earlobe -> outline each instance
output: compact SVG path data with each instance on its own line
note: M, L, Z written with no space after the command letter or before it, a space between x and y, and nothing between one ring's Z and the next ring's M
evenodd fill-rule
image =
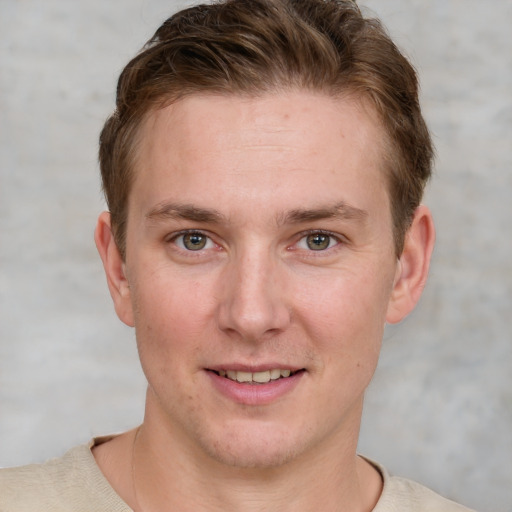
M419 300L427 279L431 257L435 240L435 230L430 210L425 205L420 205L416 210L410 227L406 233L404 247L397 266L397 272L388 308L386 319L387 323L397 323L402 320L412 311Z
M133 327L133 311L129 283L125 274L125 265L114 238L111 227L110 212L103 212L98 219L95 231L95 243L103 263L108 285L117 315L127 325Z

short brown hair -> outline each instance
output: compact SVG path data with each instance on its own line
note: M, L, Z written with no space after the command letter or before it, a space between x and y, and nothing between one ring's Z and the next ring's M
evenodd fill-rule
M342 0L225 0L211 5L201 5L182 10L165 21L136 57L129 62L120 75L117 90L116 110L106 122L101 134L99 158L104 190L112 220L112 228L118 246L124 258L128 201L134 172L134 159L138 129L148 113L194 93L247 94L255 95L294 88L323 92L330 95L353 94L371 104L381 120L387 139L384 165L389 177L389 190L397 255L401 254L405 235L431 173L433 150L431 139L419 107L417 77L413 68L391 40L378 20L364 17L354 1Z

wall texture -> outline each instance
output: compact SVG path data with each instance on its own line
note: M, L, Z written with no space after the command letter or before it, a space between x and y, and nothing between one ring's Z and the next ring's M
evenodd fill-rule
M181 4L160 0L141 0L70 2L62 0L0 0L0 440L0 466L41 461L95 435L125 429L142 420L145 381L138 365L133 333L116 320L92 239L96 215L103 208L96 161L96 141L101 125L113 106L114 83L121 68L163 19ZM359 450L385 464L394 472L420 480L445 495L483 511L503 512L512 510L512 41L512 0L370 0L365 3L378 14L421 73L424 110L435 136L438 152L436 177L426 197L437 221L438 241L429 283L419 307L404 323L387 331L380 367L368 394Z

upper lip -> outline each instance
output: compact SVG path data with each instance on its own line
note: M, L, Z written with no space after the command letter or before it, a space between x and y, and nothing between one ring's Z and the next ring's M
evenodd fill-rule
M290 372L295 372L304 369L303 367L288 364L278 363L268 363L253 365L249 365L234 363L227 363L218 365L210 366L205 369L216 372L223 371L239 371L253 373L268 371L275 369L286 370L290 370Z

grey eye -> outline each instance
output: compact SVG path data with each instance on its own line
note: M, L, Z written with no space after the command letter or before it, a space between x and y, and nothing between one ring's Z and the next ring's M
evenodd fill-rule
M331 241L331 236L324 234L320 233L317 233L306 236L306 241L308 248L315 251L320 251L329 248Z
M208 237L200 233L191 233L182 235L182 243L184 248L191 251L197 251L205 248L208 241Z

